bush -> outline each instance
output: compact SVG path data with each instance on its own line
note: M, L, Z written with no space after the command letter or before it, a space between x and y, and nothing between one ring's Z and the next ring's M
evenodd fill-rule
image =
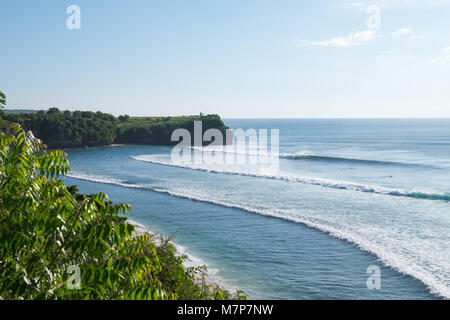
M167 241L157 241L150 235L134 236L135 227L127 223L124 216L132 208L127 204L113 204L105 194L78 195L76 187L66 187L59 177L67 173L70 169L65 153L61 151L46 152L41 141L35 138L30 131L26 132L18 125L12 125L13 135L0 134L0 299L193 299L224 299L231 298L246 299L240 292L233 296L219 289L211 290L203 283L198 283L197 278L203 269L184 269L182 263L185 258L176 256L174 247ZM72 286L78 269L81 282L79 289Z

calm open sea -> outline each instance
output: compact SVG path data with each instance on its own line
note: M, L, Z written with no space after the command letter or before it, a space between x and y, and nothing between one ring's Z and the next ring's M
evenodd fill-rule
M228 288L241 288L252 298L300 299L415 299L450 298L450 119L410 120L405 119L261 120L224 120L230 128L280 129L279 170L266 172L262 169L253 170L247 166L226 166L202 164L174 166L170 159L171 147L129 146L67 150L72 168L67 184L76 184L84 193L105 192L116 202L129 202L133 207L131 219L155 231L175 236L174 242L191 255L191 262L207 264L211 270L211 276ZM369 276L367 268L374 265L381 268L381 289L369 290L366 283Z

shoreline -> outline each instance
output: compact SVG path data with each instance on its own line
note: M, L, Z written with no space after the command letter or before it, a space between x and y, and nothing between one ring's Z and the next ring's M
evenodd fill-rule
M47 145L48 150L66 150L64 149L71 150L84 149L101 148L120 147L124 147L134 145L140 145L138 144L124 144L115 143L111 144L100 145L90 146L75 146L77 147L71 146L49 146Z
M202 285L202 281L212 291L216 289L225 290L231 294L235 294L238 289L233 286L226 283L226 280L221 278L222 277L217 276L218 270L210 267L204 262L200 259L188 253L186 248L178 244L172 240L168 241L175 247L175 256L187 256L187 259L182 264L185 269L193 267L197 267L206 266L207 268L204 278L197 278L196 280L198 285ZM151 231L150 229L143 225L131 219L127 219L126 223L133 224L136 228L134 236L150 235L155 237L154 241L155 241L158 246L159 241L157 237L162 236L160 233Z

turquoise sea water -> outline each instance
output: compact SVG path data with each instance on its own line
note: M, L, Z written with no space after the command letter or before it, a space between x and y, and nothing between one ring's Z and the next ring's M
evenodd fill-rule
M170 156L172 149L168 147L129 146L67 150L72 168L67 184L77 184L83 193L106 192L115 202L129 202L133 207L131 219L155 231L174 236L176 244L195 258L193 263L205 263L210 267L212 276L226 287L243 289L251 298L304 299L417 299L450 298L450 120L363 120L224 120L230 128L280 129L279 170L270 172L245 166L228 166L204 164L174 166ZM381 267L381 290L369 290L366 283L369 276L367 268L374 265Z

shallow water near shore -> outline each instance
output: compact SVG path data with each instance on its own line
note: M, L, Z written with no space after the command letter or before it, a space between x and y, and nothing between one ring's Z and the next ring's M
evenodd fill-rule
M448 193L450 177L450 120L229 120L225 123L231 128L280 128L279 169L278 173L253 172L241 167L227 168L215 165L173 165L170 158L171 147L129 146L67 150L73 171L66 180L68 184L77 184L83 193L106 192L115 202L128 202L134 207L130 218L154 231L176 236L174 241L212 269L213 276L226 287L243 289L251 298L277 299L430 299L450 296L450 197ZM381 290L367 289L367 268L373 265L381 267Z

